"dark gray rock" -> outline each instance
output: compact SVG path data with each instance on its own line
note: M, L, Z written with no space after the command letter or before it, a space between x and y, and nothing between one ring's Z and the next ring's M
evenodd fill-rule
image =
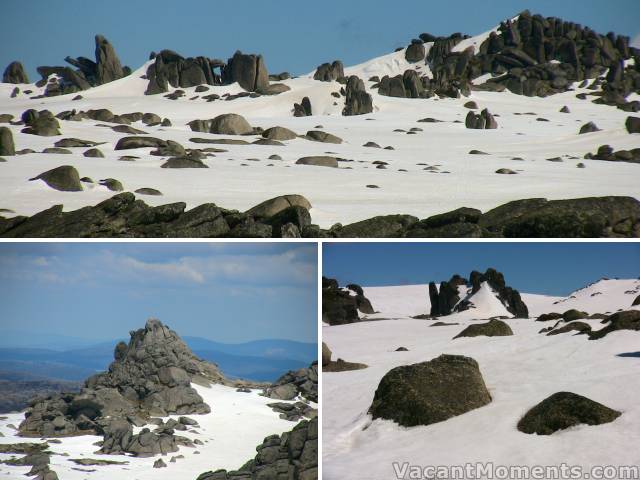
M318 66L313 78L316 80L328 82L335 81L344 77L344 67L341 61L337 60L332 63L325 63L319 66Z
M494 118L487 109L483 109L480 114L476 114L472 111L469 111L466 117L465 124L466 128L473 129L497 129L497 123Z
M16 154L15 150L15 146L11 130L7 127L0 127L0 155L9 156L13 156Z
M269 86L269 75L261 55L247 55L237 51L231 59L229 59L226 67L223 72L223 82L230 83L238 82L242 88L250 92L259 92L266 91Z
M640 117L638 117L628 116L625 122L625 126L629 134L636 133L640 133Z
M310 116L312 115L312 109L309 97L304 96L300 104L296 103L294 105L293 113L295 117L299 117Z
M569 392L559 392L550 396L529 410L518 423L517 427L521 432L529 434L550 435L559 430L563 430L581 424L598 425L612 422L619 417L621 413L583 396Z
M39 179L43 181L52 188L57 190L70 192L83 190L78 172L73 166L60 166L42 173L36 177L30 179L30 181Z
M99 85L119 79L125 76L124 71L117 56L113 47L103 35L95 35L95 49L96 67L95 74L97 86Z
M416 364L397 367L388 372L381 380L376 391L369 412L374 419L381 418L391 420L406 427L438 423L491 403L491 397L486 387L476 361L468 357L456 355L442 355L430 361Z
M599 330L591 332L589 335L590 340L595 340L600 339L615 331L624 330L629 330L640 331L640 311L636 310L630 310L624 311L617 312L607 317L602 321L607 324L605 327Z
M338 163L337 158L329 156L309 156L307 157L303 157L297 160L295 164L302 165L307 165L329 167L338 168Z
M342 139L336 136L326 132L318 130L311 130L306 133L305 138L308 140L325 143L342 144Z
M84 152L83 155L85 157L100 158L104 158L104 154L100 150L96 148L92 148Z
M372 97L366 91L363 80L356 76L350 76L347 81L346 87L345 104L342 114L345 116L361 115L373 112L373 104Z
M507 323L497 319L493 319L488 322L480 324L471 324L453 338L485 336L493 337L494 336L512 336L513 332Z
M254 459L250 460L237 471L218 470L206 472L198 476L197 480L241 480L260 479L264 480L280 478L304 480L318 480L318 421L317 417L310 420L304 420L297 424L290 432L286 432L281 435L272 435L264 439L263 443L256 448L258 453Z
M9 64L4 71L3 76L3 83L20 84L29 83L28 77L21 62L15 61Z
M418 43L412 43L406 48L405 53L405 58L408 62L413 63L420 62L425 60L426 53L425 48L422 42Z
M262 136L267 139L276 140L291 140L297 138L298 136L296 133L284 127L275 126L277 127L272 127L262 132Z

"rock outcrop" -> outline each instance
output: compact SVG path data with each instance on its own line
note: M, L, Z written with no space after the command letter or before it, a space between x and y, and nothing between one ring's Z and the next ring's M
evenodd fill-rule
M201 414L210 412L210 408L191 386L191 382L234 384L225 378L215 365L197 358L175 332L157 320L153 319L146 322L145 328L130 332L131 337L128 344L121 342L115 346L114 359L107 371L88 378L79 393L59 394L35 400L27 411L19 429L22 436L54 436L75 435L85 433L106 434L115 428L112 436L129 438L122 424L111 425L111 418L123 419L127 423L135 423L137 418L148 418L153 415L165 416L169 414Z
M483 109L479 115L472 111L469 111L467 115L465 120L465 124L466 128L473 129L496 129L498 125L493 116L487 109Z
M367 313L375 313L370 302L364 295L362 290L359 286L352 284L345 289L341 289L336 280L323 277L322 282L322 312L323 322L333 325L337 325L357 322L360 320L358 312Z
M412 215L389 215L379 216L346 225L337 224L329 229L323 229L311 223L309 212L302 216L292 211L290 216L284 214L272 221L283 223L281 228L251 214L224 209L213 204L204 204L187 211L183 202L151 207L126 191L96 205L69 212L63 212L63 205L56 205L32 216L0 217L0 237L237 237L374 238L472 238L486 237L493 238L635 238L640 237L640 201L631 197L593 197L564 200L529 199L512 201L484 213L472 208L461 208L420 220ZM132 137L127 148L156 147L155 141L149 137ZM162 140L155 139L163 146L169 143ZM125 148L119 141L116 149Z
M283 375L270 386L265 389L263 394L268 397L281 400L293 400L299 396L309 401L318 403L318 366L317 361L312 363L309 367L294 371L290 371Z
M265 65L262 55L248 55L238 51L229 59L227 65L223 70L222 81L228 84L238 82L242 88L250 92L267 92L269 85L269 75Z
M604 328L589 333L590 340L595 340L600 339L615 331L622 330L631 330L640 331L640 311L636 310L629 310L617 312L605 318L602 323L606 325Z
M494 336L512 336L513 332L506 322L496 319L492 319L488 322L479 324L471 324L464 329L453 338L485 336L493 337Z
M448 281L440 282L440 288L433 282L429 283L430 315L434 317L448 315L454 312L461 312L472 307L471 297L480 290L482 283L486 282L507 310L517 318L528 318L528 309L522 300L518 291L506 285L503 274L490 267L484 274L476 271L472 271L468 281L456 274ZM468 285L472 285L465 298L461 299L459 287Z
M51 96L73 93L116 80L122 78L130 73L130 69L122 66L114 48L103 35L95 35L95 61L85 57L72 58L68 56L64 60L77 69L75 70L69 67L57 66L41 66L36 69L42 77L42 82L46 82L50 75L57 75L59 79L48 82L44 95Z
M15 61L9 64L4 71L3 76L3 83L20 84L29 83L28 77L21 62Z
M11 156L15 155L15 146L11 130L7 127L0 127L0 156Z
M491 403L491 397L486 387L477 362L471 358L458 355L442 355L432 360L416 364L397 367L389 371L381 380L376 391L369 412L374 419L379 418L391 420L406 427L438 423Z
M342 115L347 116L360 115L370 113L373 111L373 104L371 95L367 94L363 80L356 76L350 76L347 81L346 85L345 106L342 112Z
M281 435L272 435L265 438L262 444L256 447L257 456L235 471L218 470L206 472L198 476L196 480L232 480L275 479L284 478L294 480L318 480L318 420L315 418L308 421L304 420L297 424L292 430Z
M344 67L342 61L337 60L332 63L325 63L319 66L318 66L313 78L316 80L328 82L332 81L336 81L340 79L344 78Z
M583 396L569 392L559 392L550 396L529 410L518 423L517 427L521 432L529 434L549 435L559 430L566 429L579 424L596 425L612 422L621 415L621 413Z

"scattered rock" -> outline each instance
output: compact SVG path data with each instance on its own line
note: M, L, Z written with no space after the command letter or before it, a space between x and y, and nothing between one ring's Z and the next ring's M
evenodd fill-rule
M579 133L580 134L590 133L600 131L600 129L592 122L588 122L580 128Z
M99 184L106 187L110 190L113 191L120 192L124 190L124 188L121 182L115 179L111 178L106 178L108 179L100 180Z
M512 174L516 174L517 172L507 168L501 168L495 171L497 172L494 173L501 174L507 174L511 175Z
M338 168L338 162L337 158L328 156L310 156L308 157L303 157L297 160L295 164L304 165L308 165L328 167Z
M491 337L494 336L509 336L513 335L513 332L507 323L497 319L493 319L488 322L481 324L471 324L453 338L468 337L487 336Z
M15 146L11 130L7 127L0 127L0 155L9 156L13 156L16 154L15 150Z
M334 135L318 130L307 131L305 138L308 140L319 142L337 144L342 144L342 139Z
M369 412L374 419L379 418L392 420L401 425L407 427L437 423L491 403L491 397L486 387L476 361L468 357L456 355L442 355L430 361L416 364L397 367L388 372L381 380L376 391Z
M100 158L104 158L104 155L100 150L96 148L92 148L84 152L83 156L86 157Z
M162 196L162 194L159 190L151 188L145 187L144 188L140 188L136 190L135 189L135 193L144 195L161 196Z
M60 166L42 173L36 177L30 179L30 181L41 179L52 188L61 191L68 191L70 192L83 190L78 171L72 166L64 165L66 166Z
M262 134L262 136L267 139L276 140L291 140L296 138L299 136L295 132L283 127L275 126L277 127L272 127L266 130Z
M549 435L559 430L563 430L580 424L597 425L613 422L621 413L580 395L569 392L559 392L550 396L529 410L517 424L518 430L528 434Z

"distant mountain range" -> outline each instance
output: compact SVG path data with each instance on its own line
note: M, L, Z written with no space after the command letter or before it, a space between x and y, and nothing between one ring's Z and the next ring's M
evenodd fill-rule
M235 344L221 343L198 337L182 337L195 354L204 359L218 364L226 376L244 378L257 381L274 381L285 372L308 366L313 361L317 359L317 344L278 339L267 339ZM120 339L88 345L85 340L83 346L61 350L33 346L42 344L37 338L30 347L23 338L18 344L7 344L6 337L0 344L0 369L5 373L36 375L40 378L56 381L81 381L97 372L105 370L113 359L114 347ZM61 342L56 345L81 345L81 340L68 337L60 337Z

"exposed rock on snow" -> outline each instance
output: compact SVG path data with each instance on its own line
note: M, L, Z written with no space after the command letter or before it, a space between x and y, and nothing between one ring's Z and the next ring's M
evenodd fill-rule
M25 420L20 426L21 434L27 436L39 435L50 436L70 435L90 432L107 434L108 445L115 442L123 446L126 440L128 449L136 438L130 436L125 428L130 422L126 420L113 424L109 421L104 425L103 419L110 416L123 419L156 415L195 413L208 413L210 408L189 384L195 379L218 383L229 383L215 365L199 360L174 332L157 320L148 320L145 328L133 331L128 345L121 341L115 348L114 359L107 372L95 375L87 379L83 388L78 394L58 394L35 402L28 411Z
M408 215L394 215L380 216L343 226L339 225L326 231L312 225L300 230L302 237L372 238L377 237L411 237L418 238L441 237L519 237L542 238L569 237L636 237L640 235L640 201L629 197L601 197L570 200L557 200L533 199L510 202L478 216L474 213L469 216L461 211L478 212L473 209L460 209L419 221L416 217ZM0 236L46 236L51 237L68 236L181 236L234 236L233 229L238 223L235 219L226 228L215 217L190 232L173 231L179 224L169 225L180 214L178 206L185 209L183 202L157 207L150 207L140 202L135 202L132 194L127 194L104 201L94 207L63 213L60 204L45 211L50 220L56 219L52 224L42 224L42 215L27 217L0 218ZM174 217L151 217L151 224L140 225L135 218L123 217L126 221L118 224L118 228L112 229L108 224L128 212L170 208L178 213ZM165 142L147 137L125 137L117 144L116 149L156 146ZM88 213L92 211L100 216L105 205L116 208L109 213L116 217L98 230L98 220ZM209 204L204 204L192 210L200 214L214 207ZM236 213L221 210L220 215L226 218L238 218ZM261 236L272 236L273 232L264 230ZM440 227L423 228L433 222ZM184 229L190 225L180 225ZM247 217L240 219L243 223Z
M454 337L453 338L485 336L491 337L496 336L509 336L513 335L513 332L507 323L501 320L493 319L488 322L480 324L471 324Z
M471 358L458 355L442 355L430 361L394 368L383 377L378 386L369 412L374 419L380 418L392 420L401 425L407 427L437 423L491 403L491 397L486 387L477 362Z
M344 78L344 67L341 61L336 60L332 63L325 63L319 66L313 76L314 80L329 82Z
M621 415L621 413L580 395L569 392L558 392L547 398L529 410L517 425L518 430L528 434L549 435L557 431L581 424L596 425L612 422Z
M366 91L363 80L356 76L350 76L347 81L345 89L345 106L342 113L345 116L360 115L370 113L373 111L373 104L372 97Z
M359 321L358 311L365 313L375 313L371 303L364 295L361 287L354 284L347 285L347 290L340 289L336 280L324 277L322 278L322 310L323 322L333 325L337 325Z
M473 129L496 129L498 125L495 119L487 109L483 109L480 114L476 114L472 111L469 111L467 115L465 120L465 124L466 128Z
M601 329L590 333L590 339L593 340L600 339L615 331L622 330L633 330L640 331L640 311L636 310L629 310L627 311L617 312L608 317L603 320L603 323L607 323L608 325Z
M317 467L318 457L318 422L315 418L309 421L302 421L291 430L280 435L273 435L265 438L263 443L256 448L258 453L254 459L250 460L237 471L217 470L213 472L206 472L198 476L197 480L247 480L255 478L266 479L277 478L281 476L302 480L318 479Z
M50 187L57 190L70 192L81 191L83 190L78 171L72 166L64 165L42 173L34 178L30 179L30 181L41 179Z
M3 76L3 83L20 84L25 84L29 83L28 77L21 62L15 61L9 64L4 71Z
M10 129L6 127L0 127L0 155L9 156L13 156L16 154L15 150L15 146L12 133Z
M290 371L283 375L275 382L270 386L264 390L263 394L268 397L283 400L292 400L299 396L313 402L318 402L318 367L317 362L313 362L309 367L294 371Z

